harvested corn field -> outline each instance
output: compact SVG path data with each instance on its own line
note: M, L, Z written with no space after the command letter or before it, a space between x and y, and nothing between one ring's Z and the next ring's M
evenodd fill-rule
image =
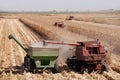
M89 37L89 35L84 35L82 32L83 31L88 31L85 29L81 31L81 34L77 33L76 34L74 30L73 32L71 31L75 29L71 27L68 27L73 24L75 25L79 25L80 24L73 21L65 22L68 28L67 29L63 29L56 27L53 26L53 24L56 20L60 20L65 21L63 16L61 19L58 15L52 16L33 15L31 17L28 15L21 15L19 19L1 19L0 22L0 34L1 32L0 44L4 46L1 46L0 55L1 56L0 61L0 79L3 80L27 80L41 80L45 79L54 80L74 80L72 79L79 80L119 80L120 78L120 64L119 66L120 59L118 55L113 54L112 49L108 51L111 53L111 64L109 64L110 69L109 72L103 72L103 74L98 74L97 72L93 72L89 74L85 72L84 74L80 74L79 72L73 71L71 70L69 71L63 68L63 71L58 73L46 72L45 70L43 73L39 72L33 74L25 71L23 73L21 70L21 65L23 64L24 58L24 57L26 54L15 42L8 39L8 35L11 33L13 34L22 42L27 46L30 44L41 41L44 39L56 40L61 41L68 42L87 41L93 40L97 38L95 37ZM72 57L74 54L74 47L68 46L62 46L61 51L58 58L58 62L59 66L63 66L67 64L65 62L68 57ZM114 45L107 43L107 41L102 40L100 35L100 38L102 43L103 42L109 46L109 48L114 47ZM109 34L110 33L104 32L103 33L107 36L107 34ZM98 30L94 29L93 32ZM117 36L118 35L114 36L117 37ZM99 36L99 31L98 34Z

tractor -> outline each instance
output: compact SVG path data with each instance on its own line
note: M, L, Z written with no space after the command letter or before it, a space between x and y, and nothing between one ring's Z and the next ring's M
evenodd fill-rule
M53 45L52 46L48 45L46 45L45 47L44 42L40 42L29 45L29 46L28 48L23 45L16 37L11 34L10 34L8 38L11 39L15 40L18 45L27 53L25 57L24 56L24 61L23 66L25 69L26 70L30 72L33 72L37 69L45 70L46 69L50 69L54 70L55 66L56 60L59 54L59 48Z

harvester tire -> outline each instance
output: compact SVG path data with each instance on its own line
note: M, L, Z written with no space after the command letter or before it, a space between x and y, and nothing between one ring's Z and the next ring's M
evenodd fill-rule
M101 72L106 71L108 72L109 70L107 66L108 65L102 65L103 68L102 68Z
M81 66L80 68L80 72L83 74L85 72L89 73L88 72L88 70L85 66Z
M106 62L104 61L102 61L101 64L102 64L102 68L101 72L106 71L108 72L109 70L109 68Z

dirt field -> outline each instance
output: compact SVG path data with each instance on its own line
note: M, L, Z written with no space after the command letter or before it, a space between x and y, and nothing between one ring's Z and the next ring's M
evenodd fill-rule
M8 39L8 35L11 33L15 35L18 39L26 45L34 43L42 40L43 38L55 40L63 40L67 42L74 42L79 41L90 40L94 38L92 37L88 37L88 35L80 34L71 32L71 29L69 32L69 28L67 29L65 29L55 28L53 25L56 20L60 20L64 21L65 16L61 18L57 15L53 16L47 16L35 15L31 17L30 16L32 15L26 15L28 16L21 15L26 19L22 19L24 22L25 23L34 29L35 31L32 30L26 26L17 19L0 19L0 34L1 32L0 44L2 45L0 51L0 80L41 80L45 79L54 80L119 80L120 78L120 64L119 66L120 61L120 57L114 54L110 54L112 55L111 59L112 57L110 68L112 69L108 72L104 72L103 74L98 74L94 72L90 74L84 73L85 74L80 74L73 71L68 72L66 71L62 71L64 72L54 74L50 73L42 72L44 73L38 73L34 74L27 72L22 73L21 71L21 67L20 66L22 65L24 57L27 54L13 41ZM70 25L74 25L72 24L78 25L79 23L72 21L70 22L66 23ZM109 24L108 27L103 30L105 30L109 29L110 30L114 30L114 27L110 28L112 27L109 28ZM64 54L65 53L61 52L60 57L61 59ZM115 34L110 34L116 37L119 33ZM110 33L105 31L103 31L106 35ZM104 39L102 41L110 46ZM116 27L115 30L116 33L119 27ZM87 30L87 28L90 30L89 26L88 28L87 26L85 30ZM93 32L96 31L95 27L93 31ZM38 35L41 34L42 36L42 37ZM67 58L68 56L64 57ZM102 29L104 28L103 26ZM69 52L64 52L67 53ZM68 55L70 54L65 54ZM88 24L87 22L86 24ZM64 36L65 35L67 36Z

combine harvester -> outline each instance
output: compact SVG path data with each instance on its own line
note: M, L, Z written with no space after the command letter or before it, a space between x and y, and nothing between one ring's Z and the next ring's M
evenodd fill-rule
M107 48L101 45L101 44L98 40L96 41L87 41L75 43L68 43L56 41L51 41L47 40L44 42L51 44L56 44L65 45L76 46L75 56L72 57L72 59L67 59L67 62L66 62L69 68L72 69L77 70L75 71L80 71L82 73L85 71L91 73L89 72L95 71L99 71L100 73L104 71L108 71L108 67L106 63L106 58Z
M74 18L74 16L69 16L69 17L65 19L67 20L73 20Z
M75 56L72 57L72 59L67 59L67 62L66 62L69 68L80 72L83 73L84 71L88 72L97 71L103 72L104 71L108 71L108 68L106 64L106 53L107 51L105 47L101 45L99 41L87 41L75 43L68 43L57 41L44 40L43 42L39 42L35 44L29 45L29 47L27 48L22 45L13 35L9 35L9 39L13 39L25 50L27 54L24 59L24 67L28 69L28 71L32 72L36 69L49 69L58 70L56 69L55 68L56 59L58 58L59 52L59 48L55 45L53 44L64 45L76 46ZM46 45L47 44L52 44L52 46Z
M59 22L55 22L54 25L54 26L62 28L65 28L65 26L64 22L60 21Z

